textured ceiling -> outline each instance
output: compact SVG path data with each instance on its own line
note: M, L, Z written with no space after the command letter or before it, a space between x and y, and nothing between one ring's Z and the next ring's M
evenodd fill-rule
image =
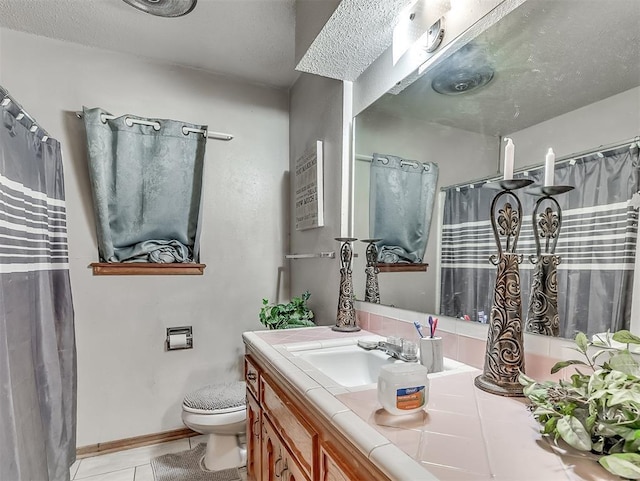
M120 0L0 0L0 27L114 51L127 53L201 69L249 81L279 87L290 87L297 75L294 69L295 21L294 0L199 0L194 10L186 16L177 18L160 18L137 10Z
M342 0L325 26L297 65L296 70L342 80L356 80L359 75L392 44L394 27L402 10L414 2L410 0Z
M640 0L617 0L613 2L594 0L557 0L551 1L529 0L473 40L473 48L466 47L426 71L424 75L397 95L386 94L367 110L392 116L412 118L496 136L514 132L640 85ZM434 92L432 82L437 75L457 62L457 67L445 72L445 78L454 79L461 70L478 70L478 59L484 59L495 71L493 79L483 88L460 95L445 95ZM628 107L640 113L640 95L637 103Z

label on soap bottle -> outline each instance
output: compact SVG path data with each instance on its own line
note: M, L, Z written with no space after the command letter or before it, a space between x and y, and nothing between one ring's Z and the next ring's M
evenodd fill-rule
M417 387L412 387L397 389L396 394L396 407L400 410L412 410L424 406L425 402L425 386L415 386Z

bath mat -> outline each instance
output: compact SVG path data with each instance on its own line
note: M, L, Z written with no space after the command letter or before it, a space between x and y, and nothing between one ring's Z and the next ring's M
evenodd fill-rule
M155 481L241 481L240 471L236 468L227 469L219 471L206 471L202 465L202 460L206 448L206 444L199 444L194 448L187 451L166 454L150 460Z

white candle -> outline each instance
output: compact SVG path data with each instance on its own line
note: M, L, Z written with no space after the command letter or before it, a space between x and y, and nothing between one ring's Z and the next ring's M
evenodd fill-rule
M509 180L513 179L514 159L514 155L515 147L513 143L511 138L505 138L506 144L504 156L504 180Z
M554 173L555 155L552 149L553 148L549 148L545 158L545 181L544 186L554 186Z

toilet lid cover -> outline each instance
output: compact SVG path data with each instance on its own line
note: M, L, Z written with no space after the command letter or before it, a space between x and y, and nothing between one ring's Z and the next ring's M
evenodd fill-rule
M215 384L203 387L186 395L183 402L184 407L199 411L219 411L223 410L228 412L245 408L246 398L246 383L243 381Z

